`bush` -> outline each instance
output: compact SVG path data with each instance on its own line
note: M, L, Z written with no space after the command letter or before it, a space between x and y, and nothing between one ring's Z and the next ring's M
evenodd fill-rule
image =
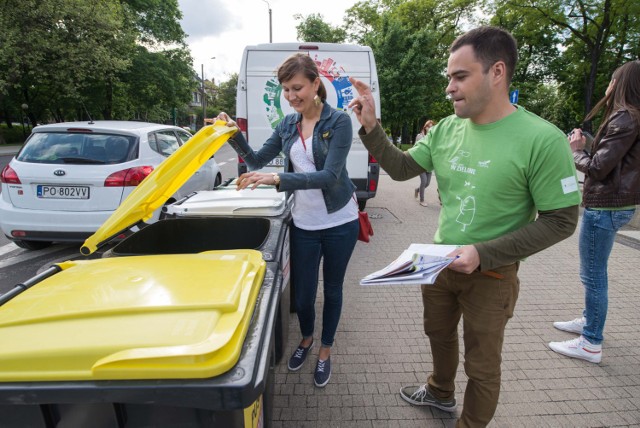
M26 139L31 133L31 127L27 126L24 127L24 135L23 132L23 127L20 125L15 125L14 124L12 128L8 128L6 124L0 124L0 144L6 144L4 145L15 144L23 144Z

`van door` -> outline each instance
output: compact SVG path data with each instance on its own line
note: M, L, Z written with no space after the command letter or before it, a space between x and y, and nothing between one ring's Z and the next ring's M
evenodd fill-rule
M240 76L238 91L237 112L239 118L246 114L246 137L253 149L257 151L269 137L278 123L287 115L294 112L284 97L283 92L276 75L278 66L290 55L297 52L307 53L318 65L322 81L327 91L327 102L336 109L347 111L347 106L357 94L347 77L354 77L373 86L376 103L376 111L380 112L379 95L377 88L377 75L375 71L375 63L370 49L356 46L333 44L317 44L315 49L299 49L300 44L291 44L275 44L273 49L269 49L269 45L261 45L246 48L243 69L247 72ZM378 179L378 166L370 168L370 158L357 133L360 126L354 113L351 117L353 127L352 146L347 161L348 174L356 186L358 199L362 201L374 196ZM265 170L281 172L284 164L282 158L275 158ZM247 170L245 164L239 164L239 174ZM243 83L246 90L241 90Z

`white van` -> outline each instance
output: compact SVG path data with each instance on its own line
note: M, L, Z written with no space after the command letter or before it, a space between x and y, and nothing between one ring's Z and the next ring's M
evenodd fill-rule
M286 115L294 112L285 99L276 75L278 66L290 55L297 52L303 52L312 57L317 64L324 84L327 90L327 102L336 109L347 111L348 103L357 95L347 77L354 77L370 85L375 98L376 112L380 112L380 99L376 66L371 48L364 46L324 43L273 43L247 46L244 51L238 80L236 106L236 120L239 127L254 150L258 150L270 136L274 128ZM379 174L379 166L374 158L368 154L357 133L361 125L352 113L353 131L353 138L351 150L347 162L349 176L357 188L356 193L360 208L364 209L367 200L374 197L377 190ZM263 170L281 172L284 164L282 157L277 157ZM247 171L247 165L239 158L238 169L239 174Z

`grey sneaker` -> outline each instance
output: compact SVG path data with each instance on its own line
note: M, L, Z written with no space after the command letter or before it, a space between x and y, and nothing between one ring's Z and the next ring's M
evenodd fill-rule
M574 333L578 334L582 334L583 328L586 324L586 317L581 317L570 321L564 322L554 322L553 325L556 328L560 330Z
M432 396L428 389L427 385L421 385L419 386L410 386L401 388L400 394L403 399L411 404L421 406L431 406L447 412L456 412L457 404L455 399L448 401L441 401Z

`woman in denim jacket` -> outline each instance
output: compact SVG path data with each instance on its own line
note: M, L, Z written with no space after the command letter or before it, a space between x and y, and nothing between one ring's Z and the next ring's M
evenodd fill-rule
M321 343L314 376L315 385L322 388L328 383L331 373L330 354L341 313L343 283L348 263L356 243L359 229L357 204L354 194L355 187L347 173L346 162L352 141L352 122L345 112L335 110L326 103L326 90L320 78L316 63L307 55L298 53L291 56L279 67L277 74L285 98L296 112L288 115L277 125L273 133L258 152L253 151L239 131L229 143L244 160L251 171L241 175L237 181L238 189L255 188L260 184L275 185L278 191L292 191L295 196L292 212L291 239L291 266L296 308L301 330L302 340L288 362L289 371L300 370L314 342L315 305L318 283L320 261L324 258L323 267L324 300ZM280 153L284 154L284 173L266 173L255 171L265 166ZM235 125L226 113L220 113L216 119Z
M632 219L636 205L640 203L640 59L623 64L615 72L604 97L586 118L590 119L604 107L604 117L597 133L590 153L584 152L585 138L579 129L575 129L569 137L576 168L585 174L583 197L584 210L579 240L580 264L580 276L585 292L585 307L582 316L571 321L554 323L554 328L579 334L578 338L562 342L550 342L549 347L554 351L567 356L581 359L598 364L602 357L603 332L608 308L608 282L607 265L617 231Z

